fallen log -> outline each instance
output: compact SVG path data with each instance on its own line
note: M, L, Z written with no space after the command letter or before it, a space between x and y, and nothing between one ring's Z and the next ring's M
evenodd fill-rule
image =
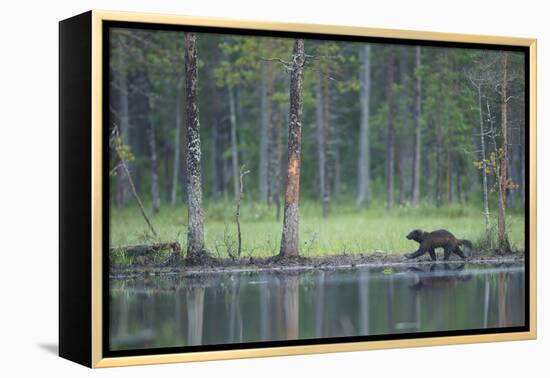
M181 253L181 245L177 242L172 242L170 243L158 243L139 245L133 245L116 247L110 248L110 253L123 252L129 257L148 256L166 250L170 250L174 253Z

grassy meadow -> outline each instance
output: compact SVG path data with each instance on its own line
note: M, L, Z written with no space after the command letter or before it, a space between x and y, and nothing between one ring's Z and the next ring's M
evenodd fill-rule
M358 211L352 201L332 203L332 211L327 218L322 218L320 204L306 201L300 204L300 253L304 256L314 256L376 252L399 253L409 252L417 249L418 244L405 238L409 231L418 228L428 231L447 229L460 239L470 239L475 245L482 238L484 224L481 209L463 204L452 204L439 207L424 205L417 208L397 207L390 213L381 205L374 204L369 207ZM178 241L185 251L186 235L187 209L183 206L172 208L164 206L158 214L152 217L152 221L159 235L158 239L151 238L146 225L137 207L131 206L121 209L111 208L110 241L112 247L160 241L167 242ZM275 208L262 204L244 201L241 209L242 257L266 257L278 254L283 222L275 219ZM237 229L234 213L234 205L231 201L215 203L207 203L205 207L205 239L207 248L214 257L226 258L236 254L237 244ZM508 216L509 238L513 249L524 250L524 218L522 214L512 214Z

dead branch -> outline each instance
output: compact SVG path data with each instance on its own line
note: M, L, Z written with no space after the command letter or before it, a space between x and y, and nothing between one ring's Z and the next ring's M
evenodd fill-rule
M144 207L137 192L131 175L124 157L120 152L119 147L120 147L119 134L118 128L115 124L113 131L113 138L112 140L115 144L114 149L118 157L119 157L121 166L127 176L133 195L146 222L150 230L155 237L159 237L151 221L147 215L145 211Z

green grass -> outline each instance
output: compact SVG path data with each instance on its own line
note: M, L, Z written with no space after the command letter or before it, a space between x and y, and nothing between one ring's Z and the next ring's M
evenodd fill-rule
M458 238L471 240L475 243L483 234L483 221L481 210L473 207L459 204L446 205L440 208L424 205L418 208L399 207L389 212L381 205L374 204L367 209L359 210L350 202L333 203L331 213L328 218L322 218L320 204L313 202L302 202L300 210L300 253L305 256L316 256L349 253L366 253L379 251L391 253L401 253L415 250L418 244L405 238L406 234L412 230L418 228L429 231L439 229L448 229ZM262 204L244 202L241 211L241 226L243 246L242 257L265 257L277 254L281 237L282 221L275 221L275 209ZM206 247L216 257L229 257L228 251L236 251L236 224L234 218L234 204L230 202L206 204L205 213L205 235ZM143 243L151 241L146 225L137 208L132 206L126 208L111 210L111 246L118 246ZM185 251L186 237L187 208L183 205L173 209L166 206L151 220L159 233L159 241L179 241ZM508 217L509 237L513 249L524 249L523 215L514 214Z

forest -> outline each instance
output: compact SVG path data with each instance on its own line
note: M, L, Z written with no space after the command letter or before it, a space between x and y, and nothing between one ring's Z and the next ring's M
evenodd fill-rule
M110 247L178 242L188 259L208 255L220 258L316 256L377 252L399 253L415 249L416 245L404 237L411 229L449 229L459 237L474 240L475 250L505 253L524 249L526 102L524 52L476 48L305 38L281 38L250 35L112 28L109 35Z

